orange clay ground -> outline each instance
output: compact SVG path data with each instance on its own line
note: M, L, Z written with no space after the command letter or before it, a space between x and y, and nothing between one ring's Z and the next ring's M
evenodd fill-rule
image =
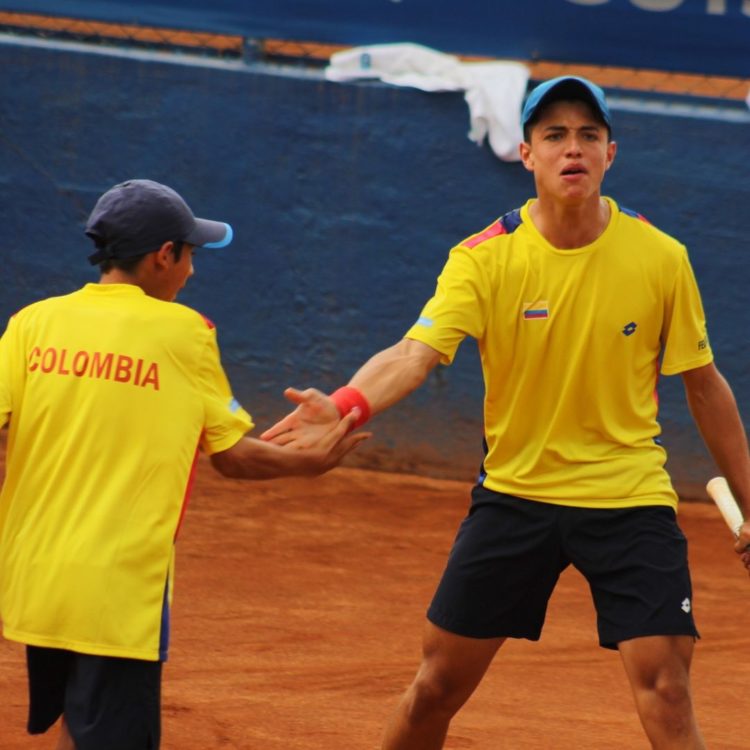
M423 615L468 500L469 484L344 468L319 479L246 483L221 479L203 459L179 543L171 655L165 670L163 750L362 750L378 748L382 728L418 664ZM446 748L497 750L630 750L647 747L617 654L597 647L594 616L585 583L577 572L566 571L552 600L541 642L509 642L500 652L482 685L454 721ZM712 504L683 503L679 516L690 543L698 623L702 633L693 664L695 703L708 747L720 750L747 748L747 712L750 705L750 630L747 617L750 581L732 551L726 529ZM23 647L3 640L0 647L0 749L53 748L57 730L35 739L25 734L26 697Z

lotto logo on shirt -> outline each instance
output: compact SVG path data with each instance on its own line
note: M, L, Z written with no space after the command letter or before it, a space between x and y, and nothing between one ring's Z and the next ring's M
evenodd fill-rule
M28 360L28 371L66 376L95 378L130 384L141 387L151 387L155 390L159 391L159 371L157 363L117 353L79 350L72 352L65 348L47 347L43 349L38 346L31 349Z

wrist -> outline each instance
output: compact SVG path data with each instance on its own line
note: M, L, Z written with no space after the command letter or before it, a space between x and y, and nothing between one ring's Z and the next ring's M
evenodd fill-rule
M339 413L342 418L351 411L355 407L359 409L359 416L351 429L355 429L366 423L369 419L371 415L371 409L369 403L361 391L350 386L344 386L339 388L330 395Z

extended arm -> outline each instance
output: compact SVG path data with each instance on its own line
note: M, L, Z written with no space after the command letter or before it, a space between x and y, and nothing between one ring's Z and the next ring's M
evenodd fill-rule
M358 433L347 435L356 418L356 413L350 413L339 421L337 416L330 429L321 433L316 441L304 449L293 450L254 438L244 437L229 449L211 455L211 462L215 469L225 476L233 478L261 480L293 475L318 475L332 468L361 441L369 437L370 433Z
M726 478L747 520L743 526L737 546L737 551L742 551L750 542L750 457L746 433L730 386L712 362L706 366L683 372L683 379L689 408L706 445L721 472ZM750 568L750 559L742 561Z
M402 399L421 385L440 360L440 353L426 344L409 339L403 339L396 344L374 355L356 372L348 385L361 392L369 405L371 415L379 413ZM330 397L315 389L299 390L290 388L285 391L286 398L298 405L295 410L261 435L262 440L271 440L280 444L293 443L304 447L322 430L329 429L333 421L339 419L338 409Z
M396 403L420 386L440 360L440 353L424 343L409 339L403 339L396 344L374 355L357 371L350 381L349 385L359 390L365 397L370 405L372 415L380 412Z

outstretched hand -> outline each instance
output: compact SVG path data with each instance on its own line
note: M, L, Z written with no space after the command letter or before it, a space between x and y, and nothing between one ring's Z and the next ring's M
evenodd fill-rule
M320 442L322 438L337 426L341 420L337 407L329 396L316 389L310 388L303 391L293 388L287 388L284 392L285 397L293 403L297 404L297 408L260 435L260 439L279 445L302 449L310 447ZM347 429L351 429L352 419Z
M740 560L750 575L750 521L746 521L740 529L738 538L735 546L735 550L740 556Z
M322 436L320 440L308 448L298 448L294 455L300 456L306 453L313 457L314 469L312 473L319 474L337 466L344 457L363 441L372 436L370 432L351 432L358 417L357 410L353 410L337 421L334 427Z

